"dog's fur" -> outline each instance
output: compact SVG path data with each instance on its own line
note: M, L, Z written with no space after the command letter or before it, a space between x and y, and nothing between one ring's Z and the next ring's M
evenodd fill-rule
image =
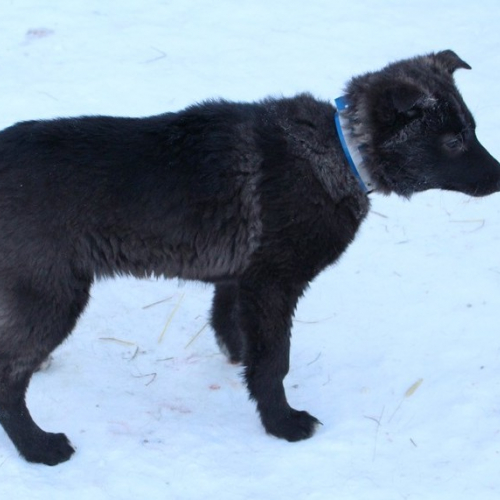
M95 278L117 275L180 277L216 284L211 320L218 342L233 362L243 362L250 396L255 400L266 431L291 441L310 438L319 420L288 405L282 382L288 370L291 325L295 306L311 279L336 260L353 239L370 203L345 159L334 124L335 107L305 94L293 98L269 99L253 104L210 101L179 112L144 118L87 117L18 123L0 133L0 423L26 460L52 465L68 460L74 451L65 435L45 433L33 422L25 403L25 393L34 370L69 335L89 299L89 290ZM453 71L470 67L450 50L393 63L382 70L355 78L346 87L350 107L346 111L352 134L363 147L364 160L378 192L406 195L432 188L455 190L474 195L485 195L499 190L500 166L479 143L475 135L475 122L453 82Z

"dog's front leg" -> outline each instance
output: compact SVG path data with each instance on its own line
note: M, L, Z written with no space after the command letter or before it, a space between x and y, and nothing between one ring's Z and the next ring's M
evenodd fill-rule
M304 288L278 281L269 282L269 277L241 282L239 299L240 326L245 339L246 349L244 359L246 380L251 397L256 401L262 422L267 432L290 441L296 441L308 438L313 434L316 427L320 422L305 411L298 411L290 407L287 401L283 385L283 380L289 368L290 334L293 311Z

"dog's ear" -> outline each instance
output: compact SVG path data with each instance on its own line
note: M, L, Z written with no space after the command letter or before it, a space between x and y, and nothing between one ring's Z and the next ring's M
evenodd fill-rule
M434 58L439 64L442 67L450 74L453 74L455 70L460 68L465 69L472 69L471 66L461 59L454 51L450 50L445 50L435 54Z
M394 123L400 117L404 117L408 119L412 119L421 113L425 103L427 96L423 90L417 86L406 82L401 82L386 89L379 97L375 106L376 112L378 119L386 123Z
M406 84L401 85L389 90L389 103L397 113L405 113L415 107L419 101L421 101L424 96L422 90L412 85Z

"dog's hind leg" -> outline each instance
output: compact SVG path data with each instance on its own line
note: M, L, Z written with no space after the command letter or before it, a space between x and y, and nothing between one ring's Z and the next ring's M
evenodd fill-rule
M289 368L290 334L293 313L297 302L305 287L278 279L270 281L269 276L258 274L242 281L239 290L240 325L245 336L246 350L244 359L246 380L251 397L256 401L262 422L267 432L290 441L296 441L308 438L312 435L320 422L305 411L298 411L290 407L287 401L283 384L283 380Z
M25 396L32 374L54 349L63 341L73 328L79 315L87 303L91 280L82 279L63 284L57 292L28 287L17 284L12 289L0 289L0 422L21 455L28 461L50 465L55 465L68 460L75 451L65 435L48 433L39 428L32 418L26 405Z
M238 321L238 285L230 282L216 285L213 301L211 317L211 325L215 332L217 342L221 350L228 358L231 363L238 363L242 362L243 358L244 345L242 333Z

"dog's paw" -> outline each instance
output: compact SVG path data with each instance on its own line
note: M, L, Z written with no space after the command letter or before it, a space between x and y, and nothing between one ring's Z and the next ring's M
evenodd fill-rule
M49 433L44 433L43 438L31 443L29 450L21 452L22 454L27 461L35 463L40 463L53 466L66 461L72 456L75 450L65 435L61 433L57 434Z
M287 415L272 422L265 422L264 425L268 433L280 438L293 442L310 438L314 433L317 427L322 424L320 421L305 411L298 411L291 408Z

